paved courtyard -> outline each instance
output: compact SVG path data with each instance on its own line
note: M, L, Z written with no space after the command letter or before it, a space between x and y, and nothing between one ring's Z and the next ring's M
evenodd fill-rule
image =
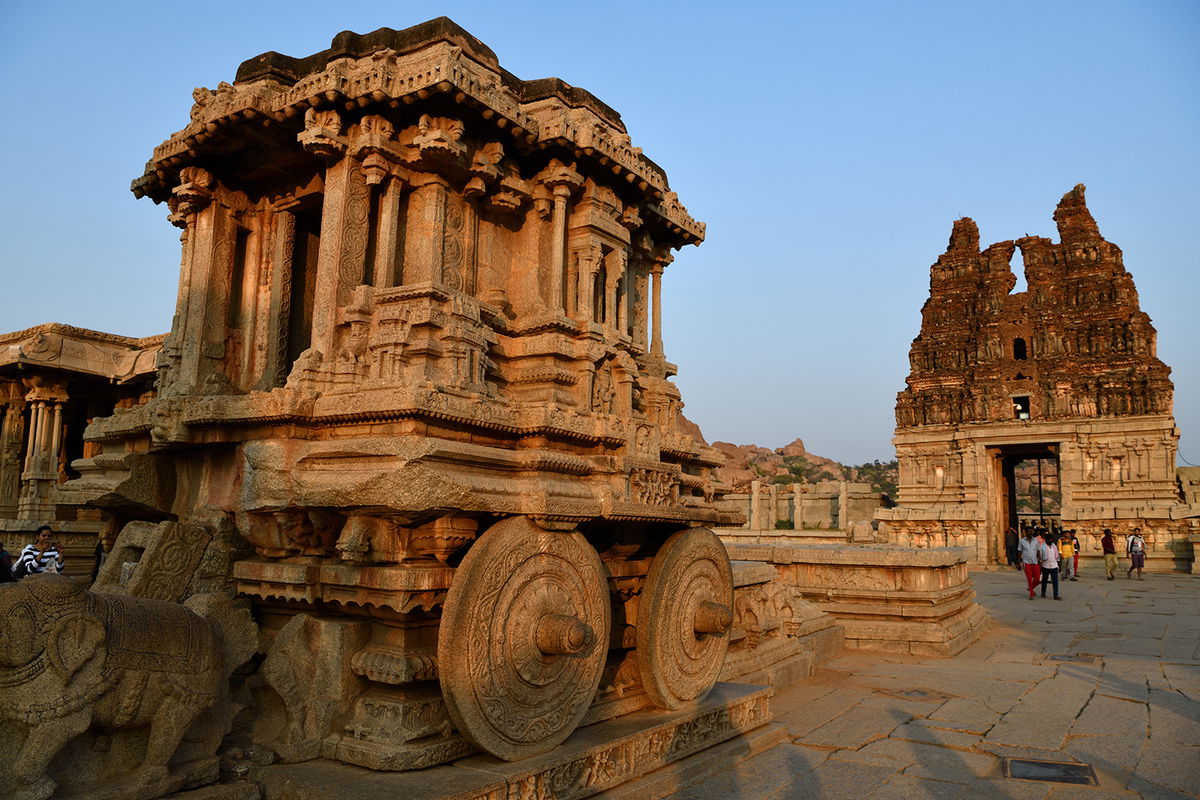
M787 725L790 741L674 795L677 800L812 798L860 800L982 798L1045 800L1128 798L1194 798L1200 796L1200 576L1149 574L1142 580L1106 580L1097 570L1063 586L1063 601L1027 599L1023 576L1015 570L973 572L978 598L993 620L982 639L952 660L849 653L827 663L816 675L779 693L774 701L775 719ZM1002 757L1084 763L1094 768L1098 787L1009 778L1002 773Z

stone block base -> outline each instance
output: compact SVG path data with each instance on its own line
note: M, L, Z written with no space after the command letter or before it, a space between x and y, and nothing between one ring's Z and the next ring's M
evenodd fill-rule
M780 638L769 640L753 650L733 650L727 655L721 676L722 680L735 680L748 683L766 685L778 688L788 686L812 675L819 664L839 654L843 646L843 630L830 618L828 627L799 638Z
M508 763L485 755L472 756L444 766L404 773L382 773L325 760L263 768L256 776L264 800L393 800L398 797L420 797L429 800L503 800L510 797L549 798L575 800L607 791L701 752L740 737L770 722L770 689L739 684L719 683L704 702L677 712L643 711L581 728L550 754Z
M902 654L952 656L963 650L982 634L988 619L985 611L973 600L974 593L966 565L969 554L965 548L921 549L874 545L842 546L787 544L778 545L726 544L732 557L772 564L778 572L772 586L791 588L820 611L832 616L844 630L844 647Z
M260 800L261 792L256 784L245 781L240 781L235 783L215 785L169 795L168 800Z
M787 726L780 723L770 723L748 733L714 746L595 796L595 800L662 800L752 758L790 739Z
M924 656L954 656L977 640L989 624L989 618L983 608L974 602L959 612L935 622L901 620L840 618L839 622L845 630L845 646L850 649Z

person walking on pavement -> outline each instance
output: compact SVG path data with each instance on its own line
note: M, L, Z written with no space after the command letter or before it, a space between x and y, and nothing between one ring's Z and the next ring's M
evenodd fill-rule
M1079 565L1081 552L1082 547L1075 530L1071 529L1069 532L1074 548L1073 563L1073 568L1071 580L1077 580L1080 573Z
M1045 546L1042 551L1041 572L1041 597L1046 598L1047 582L1053 582L1053 596L1055 600L1062 600L1059 591L1059 571L1060 557L1058 547L1053 536L1049 536Z
M1134 528L1132 534L1127 537L1127 555L1130 559L1131 565L1127 571L1127 578L1131 578L1133 570L1136 569L1138 573L1138 579L1143 580L1142 575L1144 564L1146 546L1145 542L1140 533L1140 528Z
M1008 565L1020 570L1020 559L1018 553L1018 546L1019 538L1016 529L1009 525L1005 533L1005 548L1007 561Z
M1114 580L1115 572L1118 565L1118 561L1112 531L1105 527L1101 541L1101 546L1105 562L1106 580Z
M1075 580L1073 567L1074 563L1075 545L1070 531L1064 532L1059 540L1059 552L1061 559L1062 580Z
M1040 577L1040 552L1042 548L1040 542L1035 538L1033 528L1031 527L1026 529L1025 535L1019 543L1019 552L1023 569L1025 573L1030 601L1034 598L1035 589Z

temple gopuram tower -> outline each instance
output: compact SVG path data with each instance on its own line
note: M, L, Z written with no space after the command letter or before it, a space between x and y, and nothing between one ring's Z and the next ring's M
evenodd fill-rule
M1085 203L1085 186L1078 185L1063 197L1054 214L1061 241L1029 236L980 248L977 225L968 217L955 222L947 250L931 268L930 295L923 308L921 331L912 344L907 388L897 396L895 441L900 467L899 507L877 512L890 541L922 547L964 545L975 549L977 564L1005 563L1004 530L1023 521L1054 522L1077 531L1087 555L1098 555L1102 528L1110 527L1119 538L1139 526L1150 545L1148 566L1159 569L1188 568L1192 550L1184 529L1195 524L1181 498L1175 465L1178 431L1173 417L1170 369L1156 357L1156 332L1140 306L1132 278L1123 266L1121 249L1103 238ZM1018 293L1009 261L1019 247L1028 289Z

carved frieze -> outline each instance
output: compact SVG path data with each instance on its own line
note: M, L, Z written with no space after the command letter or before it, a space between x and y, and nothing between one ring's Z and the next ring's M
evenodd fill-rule
M678 502L678 481L673 473L647 469L635 469L630 472L630 498L631 502L649 505L671 505Z

